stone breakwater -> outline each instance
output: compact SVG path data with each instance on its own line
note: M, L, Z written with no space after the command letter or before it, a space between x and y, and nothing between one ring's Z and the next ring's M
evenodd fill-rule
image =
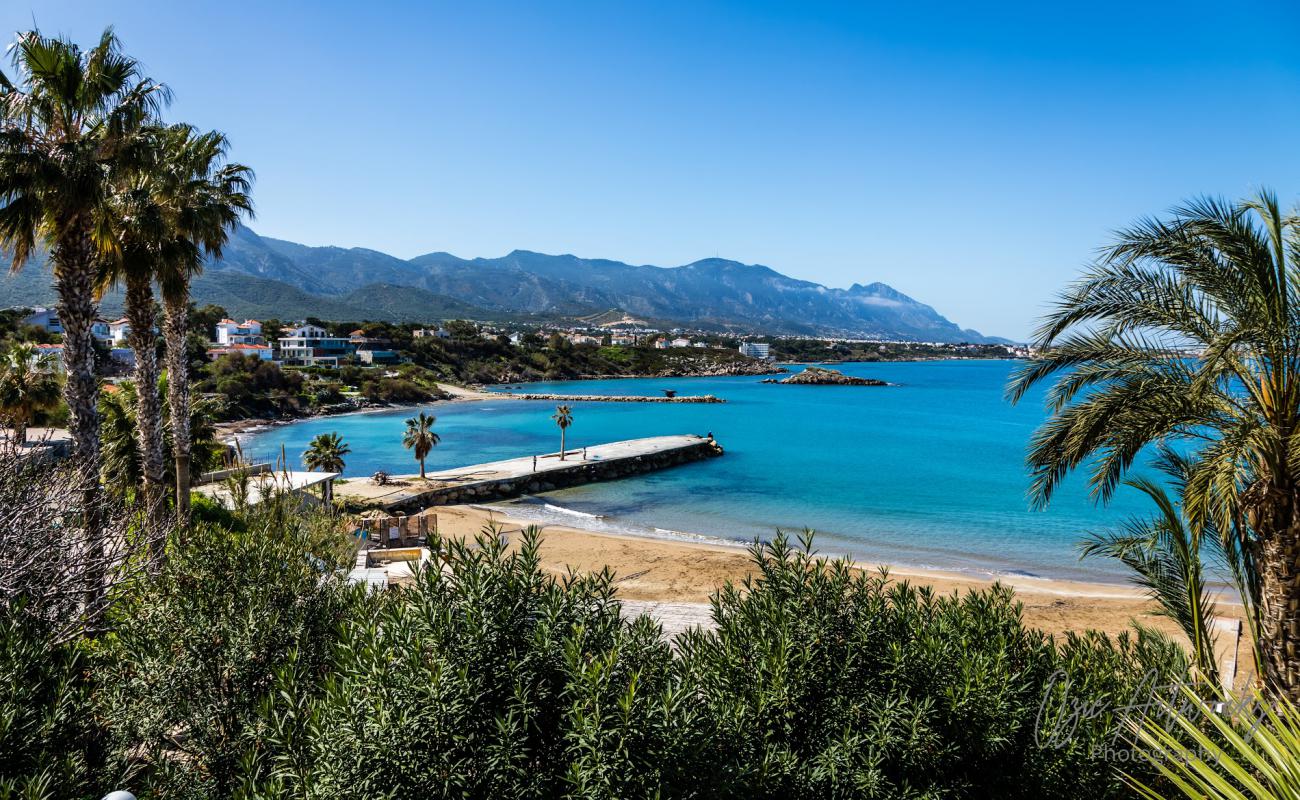
M585 395L542 394L530 393L513 393L505 395L516 399L529 400L552 401L564 403L571 402L632 402L655 403L703 403L708 404L725 403L726 401L713 395L687 396L619 396Z
M562 462L557 452L430 473L426 481L414 476L400 476L381 486L369 480L352 480L335 488L335 496L359 507L411 513L433 506L494 501L591 483L630 477L716 457L723 454L723 448L713 439L692 435L677 435L616 442L567 451Z
M783 379L765 379L761 383L768 383L790 385L832 385L855 386L890 386L888 382L876 379L851 376L845 375L839 371L810 366L802 372Z

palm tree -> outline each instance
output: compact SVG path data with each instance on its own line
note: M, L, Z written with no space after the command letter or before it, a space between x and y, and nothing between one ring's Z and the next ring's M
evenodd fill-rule
M406 420L406 427L403 442L404 447L413 450L414 456L420 463L420 478L425 479L425 459L434 446L440 442L440 437L432 429L437 418L422 411L416 417Z
M140 407L137 388L131 380L119 383L114 391L102 393L100 398L101 432L101 445L103 460L103 483L119 495L125 495L132 489L143 484L141 454L137 444L136 431L139 425ZM194 397L189 410L189 428L193 436L194 466L200 472L216 468L221 464L227 448L217 440L217 432L213 422L220 410L220 404L212 398ZM165 435L172 429L169 418L170 411L164 407L164 448L171 446Z
M27 429L38 412L49 410L57 406L61 389L50 368L51 360L31 344L20 343L12 346L0 360L0 414L11 427L14 433L13 442L17 447L22 447L27 438Z
M137 172L128 176L109 204L119 249L103 258L98 288L102 292L115 285L125 286L124 311L129 326L128 343L135 356L134 379L137 390L135 427L144 495L153 509L160 512L164 496L163 487L166 481L156 336L156 316L152 283L159 270L160 245L172 236L167 211L162 205L156 179L162 154L160 131L153 131L147 161Z
M559 457L561 461L565 460L566 440L566 436L567 428L571 426L573 419L571 410L568 405L558 405L556 412L551 418L555 421L561 432L561 448Z
M1134 579L1158 605L1160 614L1174 621L1188 638L1200 677L1211 687L1217 687L1219 680L1213 625L1217 612L1206 578L1206 561L1227 568L1234 578L1240 577L1238 553L1224 551L1222 538L1212 524L1192 524L1183 513L1176 498L1182 495L1194 461L1162 446L1155 461L1156 468L1168 478L1171 488L1146 476L1126 480L1125 484L1143 493L1155 504L1157 512L1149 519L1135 518L1125 521L1117 528L1091 534L1080 548L1084 557L1098 555L1116 559L1134 573Z
M192 437L189 427L190 385L186 345L191 278L202 271L204 258L218 259L232 231L242 215L252 216L250 192L253 172L243 165L225 162L229 142L218 132L200 133L188 126L179 125L168 128L164 139L158 190L165 199L172 227L172 237L158 244L159 280L163 300L167 379L175 470L177 510L184 517L189 508Z
M1094 498L1107 501L1144 448L1159 442L1196 450L1186 481L1182 508L1191 526L1213 525L1224 539L1225 550L1240 552L1249 612L1253 615L1260 674L1276 690L1293 699L1300 698L1300 464L1300 219L1281 210L1274 194L1263 192L1240 203L1205 198L1177 210L1166 220L1150 219L1122 232L1081 280L1064 294L1037 334L1041 356L1018 369L1007 392L1017 402L1033 387L1056 376L1046 398L1051 415L1033 438L1028 456L1034 501L1045 506L1064 478L1076 468L1086 468Z
M102 467L102 479L109 492L116 497L126 497L132 490L143 485L142 454L138 446L139 408L136 386L127 380L100 394L99 402ZM150 512L157 510L150 506Z
M91 329L97 315L94 290L99 253L116 249L105 210L118 174L132 162L139 132L169 100L166 87L142 76L138 62L122 54L119 41L110 27L93 48L85 51L66 39L45 37L36 30L20 34L12 49L15 78L0 73L0 242L13 252L13 270L18 270L43 246L49 249L58 301L58 312L64 328L65 395L69 409L71 434L78 458L93 472L99 462L99 438L96 402L98 390ZM93 507L94 486L88 487L87 507Z
M345 465L343 457L351 452L350 447L345 443L337 432L319 434L311 440L309 447L303 454L304 465L311 470L329 472L343 472Z

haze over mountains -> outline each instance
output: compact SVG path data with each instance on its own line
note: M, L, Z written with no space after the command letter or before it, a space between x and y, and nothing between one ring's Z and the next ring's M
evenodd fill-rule
M195 302L220 304L236 315L286 318L309 315L330 319L412 321L452 318L584 317L613 311L654 324L734 331L954 342L996 341L975 331L963 329L929 307L880 282L837 289L783 275L767 267L712 258L677 267L635 266L616 261L516 250L503 257L465 259L438 251L407 260L364 248L312 247L259 235L242 225L234 234L222 259L210 265L194 286ZM50 304L53 299L44 265L33 264L21 275L0 281L0 306Z

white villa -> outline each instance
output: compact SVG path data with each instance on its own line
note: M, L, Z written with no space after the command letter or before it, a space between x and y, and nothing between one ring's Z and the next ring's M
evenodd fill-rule
M412 332L413 338L424 338L428 337L445 338L449 338L450 334L443 328L433 328L429 329L417 329Z
M222 319L216 326L215 342L220 345L260 345L265 343L262 337L262 324L256 320L248 319L241 323L237 323L230 319Z
M115 346L123 345L126 341L130 334L130 326L127 318L121 318L107 323L108 337Z
M679 337L671 341L671 347L676 348L685 348L691 346L691 340L688 338L683 338Z
M23 324L39 327L51 333L63 334L63 327L55 309L41 307L33 308L32 313L23 319Z
M325 329L318 326L305 323L296 327L284 331L285 335L278 338L278 348L281 360L285 363L294 365L309 366L338 367L340 359L349 355L354 351L348 338L332 336Z
M762 359L766 359L770 357L770 346L768 343L748 342L742 342L738 349L741 354L753 358Z

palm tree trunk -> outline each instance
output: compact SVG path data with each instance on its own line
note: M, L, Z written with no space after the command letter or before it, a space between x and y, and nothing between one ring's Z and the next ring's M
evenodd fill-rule
M421 457L420 462L420 479L424 480L426 476L425 459Z
M1258 538L1256 558L1260 582L1260 648L1265 662L1262 666L1266 681L1277 691L1293 701L1300 701L1300 522L1289 525L1280 525L1267 534L1257 528Z
M188 516L190 504L190 465L191 443L189 407L190 403L190 389L186 351L186 342L188 331L188 284L184 289L164 298L164 329L166 350L167 388L175 467L177 513L184 519Z
M98 408L98 379L95 368L95 356L92 329L99 312L94 301L94 282L96 275L90 239L86 234L73 234L59 242L54 251L55 284L58 297L58 313L64 329L65 399L69 408L70 432L76 457L84 466L98 470L100 445Z
M566 429L561 426L561 448L559 457L560 462L565 460L566 443Z
M155 326L153 298L149 278L141 276L130 276L126 283L125 310L130 329L129 343L135 355L135 379L138 397L137 414L137 442L140 453L143 482L142 489L148 512L156 522L161 514L164 495L165 473L162 430L161 403L158 391L158 367L156 342L153 330Z
M94 298L95 264L91 239L85 225L73 225L73 231L58 241L52 252L59 316L63 327L65 376L64 395L69 411L69 426L75 462L79 471L86 541L86 608L88 626L96 627L106 591L105 546L100 504L100 437L98 407L98 381L92 330L98 311Z

